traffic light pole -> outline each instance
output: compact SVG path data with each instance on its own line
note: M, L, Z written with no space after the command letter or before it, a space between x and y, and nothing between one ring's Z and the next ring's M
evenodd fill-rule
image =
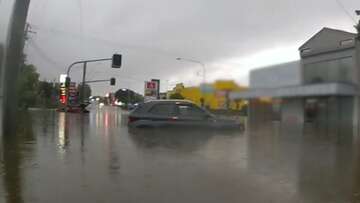
M86 77L86 73L87 63L97 62L104 61L110 61L113 59L111 58L104 58L102 59L87 60L79 61L75 62L70 65L67 69L67 77L69 77L71 69L73 66L79 64L83 64L83 76L82 80L83 86L82 84L81 93L82 97L81 100L83 104L85 99L84 95L85 85L84 87ZM69 90L67 86L66 89L66 96L67 94L66 101L66 106L70 105L69 104Z
M97 80L85 81L85 84L92 83L104 82L108 82L111 80L107 79L105 80ZM83 83L84 83L84 82L83 81Z
M87 62L84 62L83 69L83 74L81 90L82 94L82 98L81 98L83 105L85 102L85 82L86 74Z
M67 74L66 80L65 83L67 84L66 87L66 108L70 107L69 106L69 89L70 77L69 77L71 69L74 65L81 64L83 64L83 73L82 84L83 84L81 89L82 97L81 99L84 104L85 97L84 93L86 81L85 82L86 76L86 71L88 62L89 63L103 61L112 61L112 68L120 68L121 66L122 59L122 55L118 54L113 54L112 58L106 58L89 60L77 61L73 63L68 67L66 72ZM110 78L110 83L113 83L114 78Z
M98 59L90 60L78 61L73 63L68 67L67 71L67 75L69 76L71 69L74 65L88 63L103 61L110 61L113 59L111 58L106 58L102 59Z

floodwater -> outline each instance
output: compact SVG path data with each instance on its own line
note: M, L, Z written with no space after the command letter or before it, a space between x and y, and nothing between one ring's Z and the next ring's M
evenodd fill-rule
M121 110L110 107L95 109L88 115L57 113L49 110L34 110L22 114L17 136L4 135L2 141L0 151L0 202L65 202L69 203L90 202L152 202L156 203L169 202L193 203L245 202L249 203L270 202L358 202L360 198L360 167L357 140L351 135L329 136L315 133L303 134L292 132L285 133L275 128L259 127L256 133L233 131L218 132L183 129L146 129L130 130L122 123Z

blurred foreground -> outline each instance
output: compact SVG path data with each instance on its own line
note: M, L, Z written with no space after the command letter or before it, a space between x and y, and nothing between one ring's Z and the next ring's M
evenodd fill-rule
M4 136L1 147L0 178L0 202L157 202L356 202L360 196L360 166L357 140L350 135L335 137L317 133L301 135L294 131L285 133L273 126L269 127L259 126L257 133L199 131L168 129L137 129L129 130L122 120L120 109L111 106L92 110L90 114L68 114L47 110L34 110L22 114L21 125L16 136Z

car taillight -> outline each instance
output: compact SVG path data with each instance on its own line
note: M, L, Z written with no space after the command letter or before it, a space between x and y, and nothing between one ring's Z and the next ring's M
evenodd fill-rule
M128 123L131 123L136 121L140 119L137 118L132 116L129 116L128 119Z
M176 116L172 117L171 116L170 121L177 121L178 119L178 117L174 117Z

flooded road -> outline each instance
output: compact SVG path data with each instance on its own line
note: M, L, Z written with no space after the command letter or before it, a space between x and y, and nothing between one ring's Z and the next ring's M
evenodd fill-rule
M57 113L49 110L34 110L22 115L18 136L5 136L2 140L0 170L0 202L138 202L217 202L357 202L360 198L360 166L357 140L350 135L332 136L313 134L282 133L275 129L258 129L257 133L241 132L216 132L185 129L146 129L130 130L122 123L121 110L115 108L108 107L92 111L89 115Z

